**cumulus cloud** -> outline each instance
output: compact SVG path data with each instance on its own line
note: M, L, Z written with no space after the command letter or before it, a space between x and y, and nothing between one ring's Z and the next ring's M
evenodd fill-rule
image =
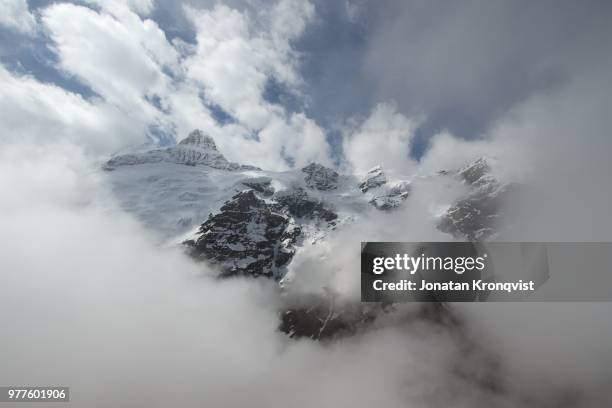
M292 46L292 41L299 37L313 17L314 9L311 3L281 0L272 7L256 12L219 5L196 9L186 6L186 12L196 33L195 44L188 44L179 40L170 41L157 23L142 16L142 7L120 2L101 2L97 10L81 5L62 3L54 4L42 10L42 22L48 32L62 72L85 84L101 98L105 105L120 112L142 133L142 141L148 129L155 127L171 138L181 139L194 128L201 128L216 139L223 152L231 160L281 170L315 161L327 164L331 161L324 130L302 112L291 112L281 105L269 102L265 96L271 80L299 98L302 83L296 68L298 57ZM229 121L221 122L214 110L219 110L229 117Z
M0 25L19 32L31 35L35 33L36 29L36 18L30 11L26 0L2 0L0 3Z
M343 143L344 154L349 166L358 174L364 174L374 166L380 164L388 171L405 175L413 172L417 164L408 157L410 146L418 121L406 117L397 111L397 105L390 103L383 103L376 106L368 117L360 123L356 123L355 119L349 122L348 127L345 131L345 137Z
M57 56L58 68L64 76L78 80L88 86L95 94L87 98L54 84L41 82L31 75L21 74L11 71L4 65L0 68L3 111L8 114L2 122L4 140L30 139L43 143L64 140L79 144L95 155L108 155L123 147L144 143L152 125L170 131L172 126L163 113L164 105L163 95L167 94L170 80L166 71L176 68L177 53L154 22L140 18L124 5L106 3L98 12L79 4L57 3L40 10L42 27L51 39L50 45Z
M283 85L291 92L300 95L301 80L296 71L297 57L290 43L301 34L313 16L314 10L310 3L283 0L267 11L260 11L256 17L245 11L240 11L220 4L211 9L187 9L196 32L197 44L193 53L184 62L186 77L202 87L204 99L209 103L219 106L243 126L245 131L238 140L219 139L221 147L227 147L227 156L238 161L245 160L266 168L281 170L287 168L289 163L300 166L312 161L330 163L329 152L322 129L302 113L289 113L283 106L271 103L264 96L269 82L273 80ZM243 149L251 153L246 157L240 154ZM246 145L247 149L235 148L240 144Z
M164 69L171 70L176 68L178 56L174 48L167 42L164 34L152 20L142 20L126 7L108 6L102 11L98 12L83 6L64 3L57 3L43 10L42 20L49 32L58 56L60 68L70 75L74 75L102 97L109 104L120 108L136 123L150 124L162 116L149 101L153 98L162 98L167 92L170 80ZM164 100L159 101L163 108Z
M109 155L119 146L140 141L145 130L139 123L130 123L122 112L98 99L86 100L80 96L53 85L41 83L30 76L12 74L0 65L0 76L2 85L0 87L0 107L3 113L3 119L0 123L1 134L0 139L4 143L11 143L28 141L44 144L62 141L81 145L94 155Z

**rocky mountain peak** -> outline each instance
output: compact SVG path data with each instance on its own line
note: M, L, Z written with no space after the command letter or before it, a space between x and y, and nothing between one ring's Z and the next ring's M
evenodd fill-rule
M497 225L503 214L503 203L507 200L507 196L513 193L516 188L513 184L506 184L501 182L493 175L489 160L484 157L480 157L456 172L457 176L469 187L468 193L452 205L440 219L437 228L443 232L449 233L456 237L460 237L475 241L488 239L496 233Z
M360 190L364 193L373 188L379 187L387 182L387 178L381 166L379 165L369 170L364 177L359 185Z
M104 165L104 169L109 171L114 170L122 166L130 166L155 163L172 163L182 165L196 166L201 165L217 169L233 171L238 170L259 170L255 166L242 165L228 161L223 154L219 152L215 143L211 137L206 135L200 130L194 130L184 139L175 146L159 149L155 149L144 152L118 155L112 158Z
M197 129L192 131L189 135L178 143L178 145L185 146L192 146L197 147L202 149L218 151L218 150L213 138L209 136L204 134L201 130Z
M306 173L305 180L306 184L309 188L323 191L336 189L338 185L339 174L335 171L318 163L312 163L300 170L304 173Z
M278 278L282 277L281 268L289 262L295 251L294 245L300 233L300 229L287 217L276 212L272 206L256 196L253 190L246 190L235 195L221 207L219 213L210 216L200 227L197 238L185 242L194 257L207 260L221 268L222 276L239 275L257 276L261 275Z
M274 197L278 204L278 210L286 212L292 216L298 218L321 219L330 222L338 218L337 214L323 202L311 196L301 187L297 187L285 191L277 192Z
M490 175L491 169L490 165L485 157L480 157L474 161L461 169L458 173L461 178L467 183L472 185L476 185L481 184L482 178Z
M272 178L263 176L265 177L253 177L243 180L242 180L241 184L265 196L269 196L274 194L275 190L272 186Z
M379 210L390 210L399 207L404 200L408 197L411 191L411 186L409 182L403 181L390 186L386 186L386 193L375 196L369 203Z
M218 150L212 138L197 129L175 146L129 155L116 156L107 163L115 171L108 175L115 180L126 206L152 225L173 226L181 223L180 236L191 256L214 266L222 277L236 275L269 277L278 281L284 278L284 291L291 287L291 273L287 279L288 268L295 254L302 248L324 242L326 236L347 223L358 223L370 206L382 211L389 211L389 217L412 195L418 197L420 184L410 184L414 179L425 184L430 176L419 179L412 177L388 178L381 166L372 167L361 180L352 175L340 175L334 170L317 163L312 163L298 170L281 172L259 171L241 172L249 167L228 162ZM435 215L438 230L461 239L485 240L496 234L506 196L515 193L493 176L489 160L480 158L465 166L441 172L434 178L445 177L449 185L461 183L466 192L453 202L447 202L448 207L444 213ZM281 330L294 337L329 338L366 327L378 312L336 303L332 294L318 301L283 306ZM193 231L195 221L201 225L196 233L190 233L191 239L183 241L188 229ZM141 164L148 164L140 169L132 168Z

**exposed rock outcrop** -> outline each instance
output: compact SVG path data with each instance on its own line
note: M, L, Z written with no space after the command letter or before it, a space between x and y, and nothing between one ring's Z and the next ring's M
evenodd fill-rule
M327 208L321 201L309 196L307 192L303 189L299 187L276 193L274 197L278 203L277 207L279 211L286 211L291 215L295 217L301 218L320 219L328 222L337 219L337 214L330 209Z
M502 207L508 196L517 186L516 184L505 184L500 182L491 173L491 168L486 159L481 157L455 173L469 188L467 195L453 204L439 220L437 227L440 231L449 233L456 237L466 238L473 241L485 240L496 233L499 220L502 215Z
M223 270L222 276L241 275L257 276L261 275L278 278L283 274L278 270L288 263L295 251L294 245L300 233L300 228L291 222L289 218L274 211L272 206L256 196L253 191L249 190L237 194L229 201L222 206L219 213L211 216L201 226L196 239L184 242L190 249L191 255L197 258L207 260L219 266Z
M386 194L382 194L375 197L368 202L379 210L390 210L399 207L404 200L409 196L410 190L410 183L406 182L399 182L392 186Z
M381 167L382 166L376 166L368 171L366 175L360 183L358 188L364 193L370 190L370 189L378 187L385 184L387 182L387 178Z
M301 170L301 171L306 174L305 179L306 187L317 190L325 191L337 189L338 185L339 174L335 171L331 169L316 163L312 163Z

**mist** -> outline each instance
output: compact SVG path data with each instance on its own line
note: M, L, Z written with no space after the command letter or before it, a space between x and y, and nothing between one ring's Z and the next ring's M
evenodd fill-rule
M465 406L501 398L466 383L448 369L457 355L458 343L451 335L422 321L411 327L388 327L330 344L290 339L278 330L279 293L274 283L260 279L217 280L203 264L195 264L178 249L160 249L154 236L118 208L99 173L77 147L38 148L30 145L13 145L1 152L1 176L3 234L0 246L4 282L0 290L0 313L3 324L1 384L54 384L71 386L71 403L76 406L140 405L157 406L203 404L207 406L279 406L291 401L292 406L370 406L375 403L393 407L430 400L433 405L451 400Z

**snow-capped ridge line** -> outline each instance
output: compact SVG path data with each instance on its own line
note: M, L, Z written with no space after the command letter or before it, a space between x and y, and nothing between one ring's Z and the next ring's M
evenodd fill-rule
M205 134L200 130L196 129L190 133L187 137L174 146L161 149L155 149L141 153L129 153L116 156L107 161L103 167L106 171L111 171L123 166L131 166L154 163L162 163L162 162L193 166L206 166L217 169L233 171L246 170L261 170L254 166L240 164L228 161L222 153L218 150L213 138Z

